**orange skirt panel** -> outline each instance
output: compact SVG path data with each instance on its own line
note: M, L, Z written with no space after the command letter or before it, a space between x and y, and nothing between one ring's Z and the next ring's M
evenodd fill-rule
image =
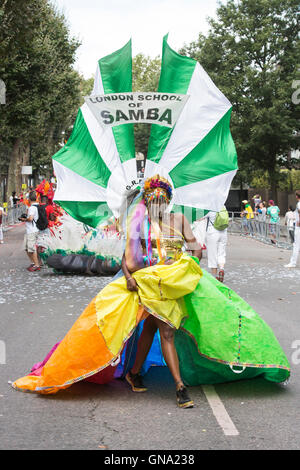
M92 375L108 365L114 359L112 354L108 349L101 333L96 323L96 317L95 298L92 301L77 320L67 334L44 367L40 377L34 376L26 376L14 382L13 387L22 390L43 393L54 393L61 389L65 389L74 383Z

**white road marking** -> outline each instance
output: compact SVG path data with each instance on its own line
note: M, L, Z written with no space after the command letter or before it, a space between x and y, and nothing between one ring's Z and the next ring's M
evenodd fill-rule
M230 436L235 436L240 435L238 431L227 412L225 408L214 387L210 385L203 385L202 388L215 417L218 423L222 429L225 435Z

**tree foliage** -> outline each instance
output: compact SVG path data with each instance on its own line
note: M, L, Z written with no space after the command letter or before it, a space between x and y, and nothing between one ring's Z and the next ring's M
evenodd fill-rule
M92 92L94 84L94 77L89 77L91 78L86 79L82 76L80 76L80 84L81 102L81 106L84 102L84 98L85 96L89 96Z
M238 152L240 167L249 178L246 182L250 182L253 169L257 168L267 171L273 191L275 191L279 173L277 167L290 166L292 162L288 157L290 150L299 148L299 106L292 101L293 83L299 76L299 0L229 0L224 4L220 4L217 10L217 19L209 19L210 29L207 36L200 35L197 41L185 46L180 52L198 60L209 74L216 84L230 100L233 105L231 128Z
M62 133L72 122L80 101L80 78L77 72L72 68L79 43L76 39L70 37L64 16L58 12L48 0L1 0L0 5L0 76L6 85L6 105L1 107L0 124L0 141L2 145L11 149L8 155L7 163L13 184L18 184L14 180L12 173L15 169L14 160L17 155L28 154L26 158L31 157L31 163L35 169L46 168L51 168L51 156L57 149L62 138Z
M133 58L133 91L152 92L157 91L160 73L161 60L157 57L152 59L148 56L144 56L143 54L139 54ZM142 152L146 158L151 126L150 124L135 124L134 127L136 152Z
M291 170L287 169L280 169L278 173L278 188L280 191L293 192L299 188L300 188L300 170L294 169ZM267 172L257 171L251 182L251 187L258 188L271 189L270 181Z

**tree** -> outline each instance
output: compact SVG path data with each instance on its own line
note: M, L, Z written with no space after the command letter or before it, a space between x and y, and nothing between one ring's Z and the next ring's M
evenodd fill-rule
M94 85L94 77L89 77L91 78L86 79L82 76L80 76L80 84L81 102L81 106L84 102L84 98L85 96L89 96L92 92Z
M79 43L76 39L70 38L64 16L56 11L52 4L47 0L29 0L25 2L21 0L2 0L0 4L1 29L0 34L0 76L7 86L6 105L1 107L0 126L0 143L11 149L8 155L8 192L20 189L21 177L20 172L21 166L31 163L35 169L51 172L51 156L57 149L62 139L62 133L72 122L80 101L79 76L72 68Z
M217 85L229 99L233 105L233 110L231 126L233 136L236 143L240 166L251 180L251 169L258 168L268 173L273 195L275 199L279 176L279 167L290 165L288 157L290 150L299 147L299 107L292 101L293 83L296 78L299 65L299 2L294 0L230 0L225 4L221 4L217 10L217 20L209 19L210 29L207 37L200 35L197 41L185 46L181 52L198 60L210 75Z
M139 54L133 58L133 91L152 92L157 90L159 80L161 60L157 57L152 59L148 56L144 56L143 54ZM134 127L136 152L142 152L146 158L151 126L150 124L135 124Z

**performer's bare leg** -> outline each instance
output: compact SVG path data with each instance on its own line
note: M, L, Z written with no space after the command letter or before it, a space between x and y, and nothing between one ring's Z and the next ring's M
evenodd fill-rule
M151 347L156 330L159 328L160 333L162 350L164 358L176 384L177 389L183 386L183 383L180 375L178 355L174 343L174 329L164 322L150 315L145 321L142 333L139 340L136 358L134 365L131 370L131 374L138 374L148 354Z
M136 359L132 370L127 373L125 378L135 392L145 392L147 389L143 383L139 372L147 356L151 346L155 332L159 328L161 340L161 345L164 358L176 384L176 394L178 406L182 408L189 408L194 406L194 402L190 398L184 385L180 375L179 362L177 353L174 342L174 329L164 322L150 315L145 322L142 334L139 341Z
M171 327L166 323L158 319L156 319L157 324L159 329L161 339L161 343L163 355L167 365L172 375L176 385L177 390L184 386L180 375L179 362L177 353L174 342L174 328Z
M153 340L155 334L157 329L156 318L150 314L146 320L145 320L143 328L141 335L139 339L137 352L135 362L131 370L131 374L136 374L140 371L145 360L150 350Z

